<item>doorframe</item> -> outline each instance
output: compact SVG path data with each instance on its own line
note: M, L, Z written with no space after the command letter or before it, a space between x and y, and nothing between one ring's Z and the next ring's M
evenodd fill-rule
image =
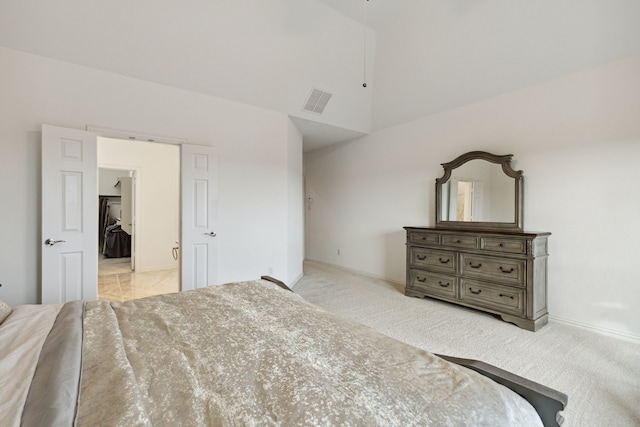
M181 146L188 143L187 138L180 138L160 136L153 135L139 132L122 130L94 125L87 125L85 130L95 133L98 138L106 138L122 140L140 141L167 144ZM179 263L178 262L179 290L182 291L182 277L183 261L182 250L183 246L181 240L178 245ZM182 202L181 185L179 185L180 191L179 199L178 203L179 207L179 213L178 217L179 225L181 224L183 207ZM179 152L180 159L179 164L179 178L182 179L182 148ZM136 175L140 172L136 167L128 170L134 170ZM109 168L109 166L101 166L97 161L97 168L101 167L105 167ZM139 193L137 188L138 184L136 179L136 193ZM120 167L111 167L114 169L120 169ZM96 293L98 284L96 280ZM134 234L136 225L134 223ZM98 220L96 217L96 224Z
M160 136L133 131L121 130L111 128L92 125L87 125L86 130L94 133L99 137L126 140L137 140L149 142L154 142L177 145L180 145L188 143L188 139L174 137Z

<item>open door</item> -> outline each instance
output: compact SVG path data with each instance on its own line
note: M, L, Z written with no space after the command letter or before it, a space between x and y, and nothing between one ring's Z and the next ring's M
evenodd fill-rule
M93 132L42 125L42 303L60 303L76 299L93 300L97 299L98 214L97 175L97 135ZM217 179L217 165L214 148L181 144L181 289L186 290L217 284L217 245L216 234L213 229L216 223ZM133 210L132 215L134 222L136 214Z
M121 188L121 226L124 231L131 236L131 270L135 272L135 191L135 173L134 176L128 177L119 177Z
M217 284L217 243L216 234L214 230L216 218L217 190L217 164L214 150L212 147L183 144L181 148L181 193L182 201L181 224L181 287L183 291Z
M76 299L93 300L97 299L97 256L98 252L97 211L97 139L95 133L78 130L42 125L42 233L41 237L42 257L42 303L61 303Z

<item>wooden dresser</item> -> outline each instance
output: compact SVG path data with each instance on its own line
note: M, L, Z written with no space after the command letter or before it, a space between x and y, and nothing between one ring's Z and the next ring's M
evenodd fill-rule
M544 232L539 233L512 231L495 231L413 227L404 227L407 232L407 271L405 295L410 296L435 298L500 315L503 320L534 332L548 322L547 300L547 240L550 233Z

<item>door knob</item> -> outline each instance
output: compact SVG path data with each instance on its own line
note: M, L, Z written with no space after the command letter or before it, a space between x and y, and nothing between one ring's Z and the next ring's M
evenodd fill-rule
M203 235L206 235L211 237L215 237L217 234L216 233L212 231L213 232L203 233Z
M45 241L44 243L49 246L52 246L58 243L65 242L65 240L54 240L50 238L46 240Z

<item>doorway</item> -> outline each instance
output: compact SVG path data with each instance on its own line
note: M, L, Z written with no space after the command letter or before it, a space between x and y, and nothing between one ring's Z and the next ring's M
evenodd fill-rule
M151 136L88 126L87 131L42 124L42 158L48 160L41 163L42 184L41 199L41 280L42 304L57 304L78 299L91 301L97 299L98 213L97 162L98 136L140 141L155 141L158 146L171 144L179 147L180 159L178 181L180 198L179 215L180 220L179 233L180 248L175 251L179 256L180 290L184 291L218 284L217 273L218 244L214 228L217 224L217 158L215 148L205 145L193 145L184 140L163 137L157 138ZM122 162L122 153L129 153L139 145L122 145L116 165ZM145 221L139 220L136 234L140 235L142 228L150 228ZM137 251L136 272L142 270L138 258L148 251ZM146 172L137 177L146 181ZM145 193L145 198L154 196Z
M178 245L180 230L180 146L172 144L98 137L97 146L99 211L98 238L98 298L113 301L120 301L180 291L179 254Z

